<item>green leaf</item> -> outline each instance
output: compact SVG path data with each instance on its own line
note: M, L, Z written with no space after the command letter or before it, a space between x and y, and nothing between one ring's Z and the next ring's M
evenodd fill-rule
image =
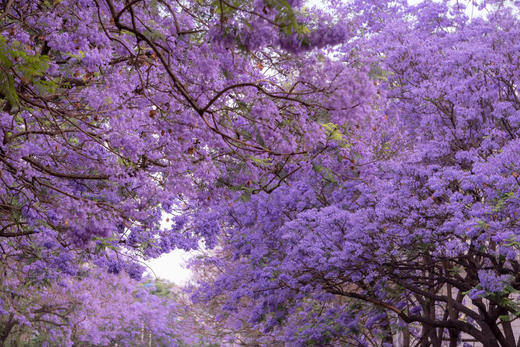
M498 317L501 321L506 322L510 322L516 318L516 317L508 315L502 315Z
M244 191L241 195L240 198L241 201L246 202L250 201L251 197L251 191L249 190Z
M343 133L336 124L329 122L327 123L320 123L320 124L325 130L325 132L329 141L333 141L337 142L340 146L341 147L345 148L349 148L352 146L351 145L347 140Z
M380 80L385 81L389 78L387 77L393 74L390 71L382 69L377 63L372 63L369 72L369 77L375 80Z
M270 158L258 158L254 156L250 156L250 158L257 166L264 167L268 167L272 165L272 159Z
M323 177L323 179L329 182L336 184L338 184L338 180L335 174L328 168L319 164L313 164L313 170L317 173Z

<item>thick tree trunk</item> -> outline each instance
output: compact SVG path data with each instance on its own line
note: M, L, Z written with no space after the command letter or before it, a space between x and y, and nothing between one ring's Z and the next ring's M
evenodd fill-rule
M458 341L460 334L460 332L454 330L450 330L449 332L449 336L450 340L449 343L449 347L457 347L458 345Z
M2 328L0 331L0 347L4 347L6 346L6 342L13 327L15 326L14 315L15 314L11 313L6 323Z

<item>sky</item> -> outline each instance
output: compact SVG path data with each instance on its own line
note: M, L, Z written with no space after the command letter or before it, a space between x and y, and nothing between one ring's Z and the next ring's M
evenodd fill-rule
M187 284L191 276L191 271L185 267L185 263L191 254L183 250L177 250L163 255L156 259L149 260L146 263L150 268L147 273L154 277L165 279L180 286Z

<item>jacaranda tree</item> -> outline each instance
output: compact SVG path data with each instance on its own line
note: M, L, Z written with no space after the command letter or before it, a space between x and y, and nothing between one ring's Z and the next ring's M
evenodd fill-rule
M520 313L517 296L520 285L518 210L519 200L518 162L519 158L520 108L518 89L520 72L518 8L512 3L497 1L473 5L474 17L469 17L472 9L456 3L426 1L416 6L408 6L397 3L357 1L343 6L353 16L359 30L353 38L337 49L340 59L371 67L369 75L377 86L377 95L372 112L363 114L363 120L373 119L368 127L351 116L327 128L337 147L331 155L310 160L280 188L270 194L263 192L228 209L228 227L222 239L223 255L205 261L222 272L199 290L196 299L203 302L225 298L224 312L249 316L249 322L291 345L439 346L478 342L485 346L518 346L519 330L514 328Z
M518 236L520 103L518 94L520 26L516 2L489 0L464 5L459 1L426 1L412 6L403 1L326 1L318 9L297 0L82 0L10 1L1 2L0 27L0 259L0 344L11 343L14 334L24 341L55 344L129 345L215 342L216 337L247 344L405 346L455 346L473 340L492 347L519 345L514 323L520 313L515 294L520 288ZM195 261L203 280L194 296L198 306L190 318L188 306L177 307L172 296L157 297L138 282L143 271L140 261L180 248L191 251L203 244L214 256ZM196 316L217 312L219 324L210 324ZM208 326L212 337L185 338L182 334L198 333Z

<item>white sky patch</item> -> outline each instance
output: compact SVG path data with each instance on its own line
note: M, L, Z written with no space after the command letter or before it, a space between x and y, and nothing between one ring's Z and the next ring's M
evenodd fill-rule
M148 272L152 277L157 276L158 278L167 280L181 286L187 284L191 278L192 272L186 268L186 261L192 256L192 252L188 252L178 249L177 250L164 254L157 258L146 262L148 266L152 269L154 273Z
M157 258L145 261L146 266L149 267L145 273L155 279L156 278L167 280L179 286L183 286L189 283L192 276L192 271L187 268L187 262L189 258L196 254L196 251L192 251L188 252L182 249L176 249L176 250L163 254ZM172 229L172 215L167 213L163 212L161 224L161 230L168 231Z

